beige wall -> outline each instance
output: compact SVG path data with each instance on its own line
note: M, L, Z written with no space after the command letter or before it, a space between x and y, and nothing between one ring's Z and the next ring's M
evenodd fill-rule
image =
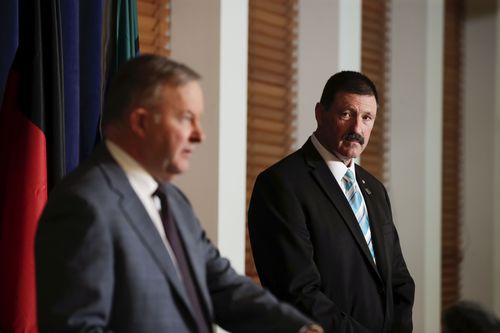
M463 285L463 297L477 302L487 308L496 310L496 314L500 316L500 278L498 274L500 267L500 258L498 251L500 220L498 213L500 202L498 181L500 170L497 158L500 150L498 135L500 128L498 121L499 117L498 98L500 94L498 67L500 63L500 54L497 53L499 40L498 13L496 0L482 1L468 0L465 31L464 74L464 100L463 127L464 133L463 150L463 252L464 256L462 269Z

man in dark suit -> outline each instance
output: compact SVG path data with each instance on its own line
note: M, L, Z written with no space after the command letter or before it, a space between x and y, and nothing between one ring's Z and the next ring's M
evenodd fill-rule
M203 141L204 135L200 123L203 107L203 98L198 75L186 66L159 56L148 55L137 58L122 66L111 84L102 121L105 141L84 164L55 188L41 217L36 238L36 264L39 332L211 332L213 322L232 332L322 332L321 328L290 306L279 302L270 294L235 272L206 237L187 199L180 190L170 183L172 177L187 170L194 145Z
M374 84L365 76L357 72L345 71L333 75L326 84L320 101L315 108L317 130L300 149L264 171L257 177L249 208L248 220L251 243L256 266L261 282L279 298L291 303L319 322L328 333L357 332L412 332L412 309L414 297L414 283L406 267L393 221L389 199L383 184L354 162L367 145L377 113L377 93Z

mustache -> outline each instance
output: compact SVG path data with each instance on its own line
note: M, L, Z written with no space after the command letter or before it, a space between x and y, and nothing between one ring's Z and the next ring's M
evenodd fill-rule
M343 140L350 141L356 141L361 145L363 145L365 141L364 137L356 133L352 132L345 134L342 138Z

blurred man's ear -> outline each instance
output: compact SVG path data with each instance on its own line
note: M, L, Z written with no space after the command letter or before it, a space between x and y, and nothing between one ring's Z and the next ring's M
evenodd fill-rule
M147 132L148 125L148 118L152 116L146 109L142 108L134 108L130 113L128 119L128 124L132 132L139 136L139 137L144 138Z

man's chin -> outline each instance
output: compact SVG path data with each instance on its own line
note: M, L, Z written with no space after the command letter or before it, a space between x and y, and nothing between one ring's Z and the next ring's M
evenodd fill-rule
M352 159L358 158L360 156L360 152L359 149L354 149L356 150L351 149L349 150L345 150L341 152L338 152L338 156L337 157L341 159L343 162L348 161Z
M182 163L184 164L174 166L170 166L168 169L168 173L172 175L179 175L183 174L189 170L190 166L190 164L188 163Z

